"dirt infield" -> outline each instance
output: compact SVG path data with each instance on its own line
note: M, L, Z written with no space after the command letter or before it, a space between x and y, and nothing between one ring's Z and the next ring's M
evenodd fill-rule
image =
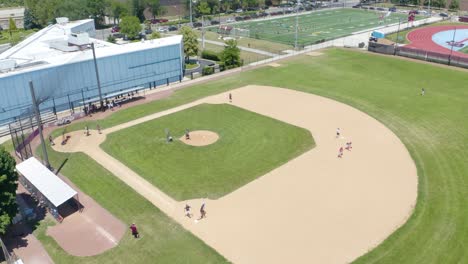
M186 105L158 113L107 129L94 139L85 136L79 131L71 139L82 141L79 145L73 144L65 151L84 151L158 207L231 261L235 263L339 263L350 262L378 244L404 223L411 213L417 197L417 177L416 168L404 145L390 130L371 117L349 106L322 97L287 89L259 86L248 86L231 91L234 96L233 105L307 129L312 133L316 142L316 147L239 189L217 200L206 200L207 218L198 221L184 217L183 208L187 202L194 208L195 218L199 216L198 209L202 200L177 202L99 148L97 142L102 142L106 134L203 103L227 103L226 93L205 98ZM348 141L352 141L353 150L345 150L342 158L337 157L338 149L345 146ZM341 135L337 139L335 130L341 128Z
M203 130L200 130L196 131L192 131L188 134L190 135L190 139L186 139L185 135L179 138L179 140L188 145L197 146L206 146L214 143L219 139L219 135L217 133L210 131Z
M407 38L411 43L404 46L406 47L420 49L439 53L444 54L450 54L451 52L450 48L443 47L438 44L434 42L433 38L434 34L444 31L453 30L456 28L458 30L464 29L468 29L468 25L456 25L458 26L450 25L445 25L443 26L437 26L425 27L418 29L412 31L408 33ZM468 58L468 54L458 52L454 50L452 54L461 57ZM448 41L452 40L450 35Z

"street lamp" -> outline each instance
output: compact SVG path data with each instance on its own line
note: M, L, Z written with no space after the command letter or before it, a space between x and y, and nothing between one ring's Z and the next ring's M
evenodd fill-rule
M93 58L95 69L95 70L97 81L98 90L100 103L101 110L105 109L104 108L102 94L101 90L101 86L98 69L97 62L96 58L95 49L94 43L91 43L92 52L93 54Z
M453 50L453 48L455 43L456 29L457 29L455 26L454 31L453 38L451 44L451 49L449 57L448 64L449 66L451 63L452 56Z
M33 110L34 110L35 115L37 124L43 153L43 157L45 162L45 166L50 169L51 167L50 165L46 147L43 135L42 124L39 107L38 101L36 98L34 89L32 81L29 81L30 91L32 99Z

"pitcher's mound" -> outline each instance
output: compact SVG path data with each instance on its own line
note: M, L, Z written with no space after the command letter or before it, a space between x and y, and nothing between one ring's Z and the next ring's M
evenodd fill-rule
M178 139L186 144L194 146L204 146L212 144L216 142L219 138L218 134L214 132L210 131L202 130L198 130L196 131L192 131L189 133L190 137L190 139L186 139L185 135L184 135Z

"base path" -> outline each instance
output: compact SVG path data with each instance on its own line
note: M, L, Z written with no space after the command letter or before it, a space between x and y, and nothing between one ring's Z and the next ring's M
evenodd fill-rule
M207 218L198 221L201 200L177 202L166 195L99 148L97 142L105 140L105 134L187 108L202 103L228 103L227 94L213 96L173 109L159 113L105 130L98 136L93 134L85 139L91 144L58 146L59 151L84 151L140 193L167 214L234 263L344 263L352 261L380 243L407 220L416 202L417 194L417 175L416 168L408 152L400 140L386 127L366 114L348 106L326 98L287 89L259 86L246 86L232 91L233 105L307 129L312 133L317 146L309 151L248 184L217 200L206 200ZM349 141L354 142L352 151L345 150L342 158L337 158L338 150ZM183 208L186 203L191 204L195 216L191 218L183 217ZM336 139L335 132L338 126L343 134ZM84 137L82 133L77 133L75 137ZM95 135L99 140L91 139Z

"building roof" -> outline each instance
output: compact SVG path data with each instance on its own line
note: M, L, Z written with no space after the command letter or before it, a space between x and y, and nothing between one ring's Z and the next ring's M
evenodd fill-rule
M16 166L17 171L44 196L56 207L57 207L64 203L68 200L75 196L78 193L48 169L35 158L32 157L17 165Z
M15 69L7 72L0 72L0 78L10 75L28 71L32 71L40 69L92 59L92 50L89 48L83 50L71 51L65 51L50 47L55 44L62 43L67 44L68 39L73 29L90 22L91 18L86 20L72 21L67 23L51 25L41 30L30 36L23 41L4 52L0 54L0 63L4 60L8 60L15 59L17 66ZM119 45L91 38L88 40L95 44L96 56L98 58L110 56L158 47L179 44L182 40L182 36L177 35L165 38L158 39Z

